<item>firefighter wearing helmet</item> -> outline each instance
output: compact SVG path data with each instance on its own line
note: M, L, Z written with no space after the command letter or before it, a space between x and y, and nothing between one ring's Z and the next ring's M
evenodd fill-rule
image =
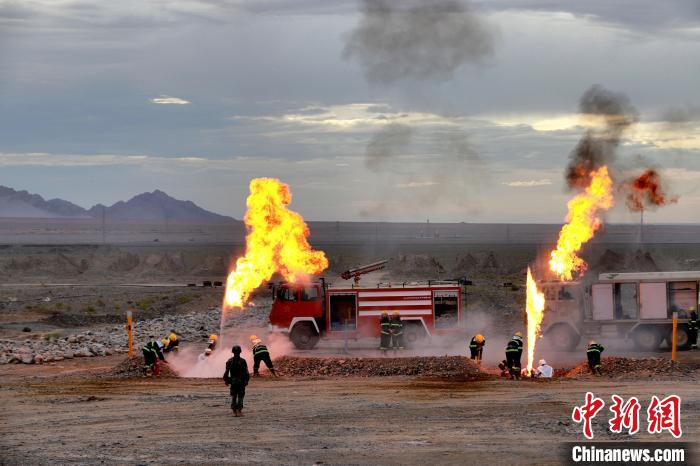
M483 353L483 349L485 345L485 340L484 336L480 334L476 334L471 340L469 346L471 357L471 359L476 361L479 365L481 362Z
M209 354L214 351L216 350L216 346L218 341L218 336L215 334L211 334L209 338L208 346L207 348L209 351L210 349Z
M388 315L388 311L382 311L380 319L380 350L385 351L390 348L391 344L391 322Z
M505 352L511 380L512 379L520 379L521 373L521 358L523 349L522 332L516 332L508 343Z
M153 375L160 378L160 362L166 362L162 352L163 344L150 335L148 343L142 348L144 358L143 375L145 377Z
M403 321L401 319L399 311L394 310L392 313L391 324L390 322L392 347L395 349L404 349L404 339L403 335L404 327Z
M173 329L169 335L168 335L167 339L168 343L164 350L164 352L168 353L169 352L173 352L177 353L179 345L179 342L178 337L174 330Z
M264 362L266 366L273 376L277 377L270 355L268 348L263 344L262 340L255 335L250 335L251 348L254 358L253 377L259 377L259 371L260 363Z
M601 353L604 351L604 347L592 339L589 343L586 351L589 369L590 369L592 374L597 375L602 375L601 357Z
M231 405L232 412L235 417L243 416L242 410L243 408L243 401L245 394L245 388L248 384L250 377L246 360L241 357L242 350L240 346L236 345L232 347L233 357L226 362L226 367L223 379L226 385L230 387L230 393L232 398Z

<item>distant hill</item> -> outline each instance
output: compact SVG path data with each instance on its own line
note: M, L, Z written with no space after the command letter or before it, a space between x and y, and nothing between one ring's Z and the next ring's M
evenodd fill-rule
M231 217L220 215L206 210L189 201L176 199L159 190L138 195L125 202L120 201L110 206L99 204L87 210L73 203L60 199L45 200L42 196L24 191L18 191L8 187L0 186L0 217L27 218L102 218L103 212L107 219L126 220L223 221L232 221Z
M33 194L26 191L18 191L8 187L0 186L0 217L39 218L84 218L89 216L86 210L79 206L67 201L60 199L51 199L47 201L41 196L37 194Z
M232 218L207 211L190 201L177 200L159 189L152 192L140 194L125 202L120 201L108 207L99 204L91 208L87 213L93 217L102 217L103 208L108 219L133 220L168 219L177 220L220 221L232 220Z

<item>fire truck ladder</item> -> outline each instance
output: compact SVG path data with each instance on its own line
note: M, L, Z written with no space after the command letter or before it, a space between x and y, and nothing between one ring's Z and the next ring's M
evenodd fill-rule
M348 280L353 277L355 286L359 285L360 277L365 274L385 268L385 267L389 260L381 260L376 262L362 266L356 267L345 271L341 273L341 278Z

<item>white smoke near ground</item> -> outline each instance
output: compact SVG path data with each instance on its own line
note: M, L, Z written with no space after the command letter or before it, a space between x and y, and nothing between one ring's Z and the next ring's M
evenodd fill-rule
M268 333L267 329L257 328L226 329L219 337L216 348L209 356L203 356L208 343L196 344L183 344L177 355L168 355L166 359L172 368L180 377L189 378L222 378L225 370L226 361L233 356L231 350L234 345L239 345L242 349L241 357L247 361L249 370L252 374L253 368L253 357L251 349L250 336L255 335L260 338L269 350L272 359L291 353L294 347L286 335L277 333ZM265 374L268 370L262 362L260 373Z

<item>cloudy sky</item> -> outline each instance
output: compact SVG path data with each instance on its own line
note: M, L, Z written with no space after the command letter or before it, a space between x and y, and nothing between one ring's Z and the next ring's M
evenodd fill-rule
M121 0L0 0L0 184L69 200L87 207L99 202L109 204L157 188L220 213L242 217L249 179L262 176L278 177L292 186L294 209L313 220L561 222L571 193L563 177L571 153L584 133L597 123L579 112L580 97L594 84L629 101L639 117L623 134L614 167L620 180L649 166L658 169L678 203L647 213L653 222L700 222L700 4L695 0L610 0L571 1L523 0L399 2L388 0ZM637 221L621 199L609 219L618 222Z

